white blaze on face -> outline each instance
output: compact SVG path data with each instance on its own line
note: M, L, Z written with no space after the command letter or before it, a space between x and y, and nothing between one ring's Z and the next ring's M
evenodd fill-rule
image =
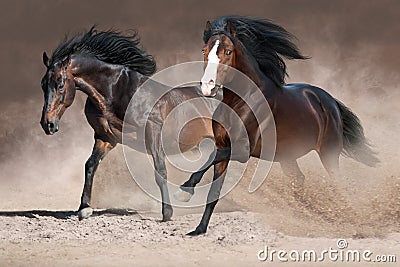
M208 62L203 76L201 79L201 88L203 95L208 96L212 95L211 94L211 90L215 87L216 83L217 75L217 71L218 65L220 61L217 55L217 52L220 41L218 39L215 43L208 56Z

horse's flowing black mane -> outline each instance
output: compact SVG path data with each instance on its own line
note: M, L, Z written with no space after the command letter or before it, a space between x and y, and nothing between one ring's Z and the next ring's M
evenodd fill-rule
M51 65L59 61L63 61L73 54L91 55L102 61L112 64L116 64L125 66L144 75L151 76L156 70L156 64L154 59L151 55L147 54L145 50L139 47L140 39L138 36L137 32L133 32L129 35L123 35L119 32L110 30L111 31L97 31L93 26L87 33L77 35L71 38L65 38L54 51L50 59L50 63Z
M275 24L268 20L260 19L255 19L239 16L222 16L212 22L212 26L210 31L204 31L203 39L206 44L210 37L217 34L225 34L231 37L226 28L228 21L234 27L237 38L245 49L253 58L258 64L262 72L268 76L274 83L280 86L285 83L286 69L286 65L282 57L289 59L307 59L307 57L303 56L296 45L291 41L296 38L290 33L280 26Z

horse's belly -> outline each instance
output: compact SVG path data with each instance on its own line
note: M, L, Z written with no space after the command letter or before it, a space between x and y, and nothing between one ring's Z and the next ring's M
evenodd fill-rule
M312 121L308 121L311 123L303 124L296 124L293 121L291 125L287 125L283 126L277 125L277 139L275 161L279 161L287 159L296 159L306 154L317 147L319 128L313 125Z

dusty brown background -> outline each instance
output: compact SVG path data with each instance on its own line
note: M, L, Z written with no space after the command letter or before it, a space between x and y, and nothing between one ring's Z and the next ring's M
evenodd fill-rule
M141 34L144 48L156 56L160 68L191 59L201 59L199 52L201 45L202 31L206 20L225 14L238 14L271 19L282 25L298 37L300 48L314 59L297 69L306 69L301 75L293 66L290 71L294 80L314 82L313 76L317 73L318 69L310 69L310 64L320 64L336 72L329 75L331 80L349 83L354 79L360 77L363 71L368 71L369 79L395 84L400 63L398 53L400 24L398 19L400 11L400 3L396 1L381 0L351 1L314 1L310 0L290 1L286 0L272 1L104 1L3 1L0 4L1 59L2 103L12 100L21 101L26 98L39 99L38 82L43 70L40 58L43 50L52 51L65 34L78 32L89 28L94 24L104 29L114 28L122 30L137 29ZM350 86L346 89L330 86L330 90L360 91L365 88ZM358 68L349 69L349 63L354 63ZM320 77L319 83L327 88ZM370 64L359 64L366 61Z
M144 48L156 57L159 69L181 62L201 59L202 33L205 21L221 15L235 14L272 19L297 36L300 49L312 59L301 62L288 62L289 82L306 82L320 86L345 103L359 116L382 162L377 168L368 168L350 159L341 158L342 177L336 181L340 187L333 191L320 162L314 152L300 160L300 165L306 176L305 189L305 203L294 202L288 181L276 164L260 189L254 194L247 194L249 178L246 174L239 185L217 205L217 211L222 213L213 215L208 236L188 240L183 234L194 228L200 216L188 214L202 209L177 210L173 221L167 224L138 216L94 217L79 223L76 217L63 220L44 215L33 218L0 216L0 265L37 266L50 265L117 265L176 266L176 262L185 262L189 266L198 266L205 263L232 266L253 266L257 263L255 252L266 244L285 249L302 248L325 249L334 245L337 237L346 237L353 248L400 255L400 181L399 150L400 136L400 1L378 0L330 1L326 0L228 1L75 1L22 1L0 0L0 212L15 210L75 210L78 206L83 183L83 167L92 147L92 132L83 115L84 95L78 94L74 103L62 118L59 133L50 137L46 136L38 124L43 103L40 81L45 69L41 61L42 51L51 52L66 33L81 32L96 23L100 29L139 30ZM95 179L93 203L96 207L127 207L138 210L143 214L160 217L160 206L135 185L127 170L119 146L102 162Z

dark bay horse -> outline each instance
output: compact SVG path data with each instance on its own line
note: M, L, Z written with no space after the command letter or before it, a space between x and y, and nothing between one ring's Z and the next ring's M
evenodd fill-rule
M146 148L141 152L146 152L152 155L155 171L156 182L160 189L163 203L162 208L163 221L170 220L173 212L168 194L165 158L160 139L163 122L170 111L182 102L198 97L203 98L200 90L193 87L182 87L178 89L164 90L165 86L149 79L156 69L154 58L139 47L139 39L136 33L129 35L123 35L118 32L112 31L98 32L93 28L87 32L63 41L55 50L50 58L44 52L42 61L47 68L41 83L44 95L44 104L40 123L46 134L51 135L57 132L59 128L59 122L64 112L73 102L76 90L80 90L88 96L85 106L85 115L94 132L94 145L92 153L85 165L85 181L78 214L80 219L89 217L93 211L90 206L93 178L98 165L108 152L118 144L122 142L122 133L125 114L133 114L127 122L132 130L130 143L135 149L135 129L146 126L146 134L145 138ZM183 151L197 145L205 137L212 137L211 119L200 118L191 121L182 129L178 142ZM155 105L149 107L144 98L134 110L128 110L128 105L133 95L145 81L152 88L167 91ZM142 121L142 114L151 113L146 122Z
M201 170L191 175L190 179L181 186L182 191L190 196L194 194L194 188L208 168L214 165L214 181L211 186L205 211L199 225L188 235L198 235L206 232L211 215L217 202L224 179L229 160L247 161L250 156L260 158L260 148L263 135L256 134L260 126L243 99L229 89L236 79L225 65L236 69L248 76L257 86L271 107L276 127L276 152L274 161L279 162L284 173L292 178L296 187L302 187L304 177L297 163L297 159L313 150L317 151L324 167L331 176L337 175L339 168L339 156L342 153L372 167L379 162L366 140L359 118L344 105L322 89L308 84L284 84L286 69L282 56L288 59L305 59L292 41L293 36L281 27L269 21L236 16L225 16L217 19L211 23L207 22L203 37L205 44L203 50L205 65L205 72L201 82L204 96L213 96L215 91L223 87L223 103L229 106L240 118L245 126L250 145L248 153L241 155L231 155L231 144L235 142L220 123L212 122L217 151ZM217 108L213 116L219 122L229 122L229 116ZM210 64L219 64L218 67L209 67Z

